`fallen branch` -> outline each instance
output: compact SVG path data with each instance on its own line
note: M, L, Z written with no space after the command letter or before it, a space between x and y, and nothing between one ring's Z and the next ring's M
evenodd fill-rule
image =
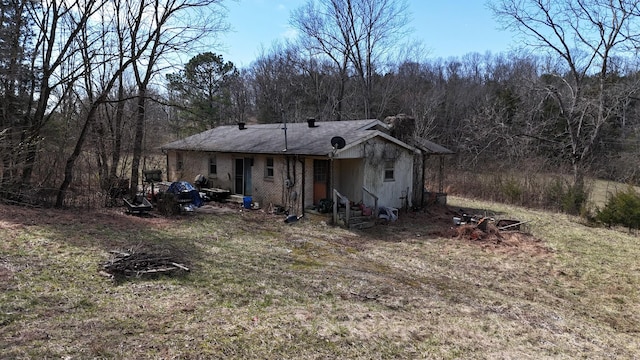
M172 257L143 252L126 251L119 251L115 250L109 252L115 255L114 258L103 264L103 270L108 273L114 276L130 277L132 276L139 277L143 275L164 273L168 274L181 271L190 272L189 268Z
M173 262L171 264L183 270L188 272L189 271L190 271L188 267L184 266L184 265Z
M519 222L511 224L504 226L498 228L498 230L505 230L509 228L516 227L523 224L530 222L528 221L523 221Z

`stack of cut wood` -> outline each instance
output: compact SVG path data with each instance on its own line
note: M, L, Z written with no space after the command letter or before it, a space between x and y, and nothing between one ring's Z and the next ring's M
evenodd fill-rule
M170 256L156 254L145 252L136 252L132 250L128 251L109 251L114 255L112 259L103 264L104 271L113 276L120 277L139 277L145 275L172 274L182 272L188 272L189 268Z

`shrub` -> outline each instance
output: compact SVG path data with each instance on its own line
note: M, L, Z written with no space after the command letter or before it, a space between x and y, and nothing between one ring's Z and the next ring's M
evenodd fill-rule
M567 184L563 180L559 178L555 178L546 184L542 187L542 200L544 207L554 209L561 209L562 200L566 192L566 188Z
M620 191L610 197L605 205L603 209L597 209L596 216L596 220L600 221L608 226L617 225L621 225L626 227L630 230L640 228L640 195L630 186L624 191Z
M578 215L582 213L583 209L588 199L589 194L584 185L568 185L566 191L561 196L561 210L566 213L574 215Z
M505 181L502 185L502 192L508 201L513 204L521 204L523 193L525 192L521 183L512 178Z
M588 216L587 202L589 198L589 187L585 185L573 185L566 179L561 176L552 176L544 174L532 173L524 171L519 174L507 174L497 171L481 173L461 171L451 175L447 181L451 187L456 189L456 195L473 197L488 200L513 204L523 206L550 209L584 217Z

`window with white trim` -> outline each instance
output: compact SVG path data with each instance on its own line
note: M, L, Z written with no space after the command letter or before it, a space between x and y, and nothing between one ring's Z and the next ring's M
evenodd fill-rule
M395 179L394 172L395 174L395 162L393 161L385 161L384 166L384 181L394 181Z
M272 157L267 157L265 163L265 178L273 178L274 176L274 158Z

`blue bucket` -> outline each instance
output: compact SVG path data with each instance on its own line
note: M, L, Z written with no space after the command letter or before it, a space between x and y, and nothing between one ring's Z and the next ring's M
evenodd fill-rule
M243 201L243 205L245 209L251 209L252 201L252 197L250 196L244 196Z

